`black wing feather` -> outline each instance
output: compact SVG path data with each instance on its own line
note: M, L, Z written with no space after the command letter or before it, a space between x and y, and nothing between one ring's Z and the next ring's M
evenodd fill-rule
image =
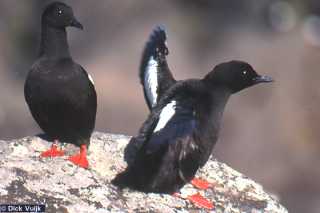
M147 152L150 153L156 152L161 146L167 146L171 143L175 143L177 139L186 137L191 136L193 132L196 127L196 120L194 116L193 115L193 109L191 108L183 107L175 105L175 113L165 126L165 127L158 132L153 133L153 134L147 144Z

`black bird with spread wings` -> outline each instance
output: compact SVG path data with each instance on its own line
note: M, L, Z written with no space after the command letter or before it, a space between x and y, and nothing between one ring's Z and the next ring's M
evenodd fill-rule
M153 87L148 85L149 81L145 81L144 86L147 101L151 107L151 113L142 126L138 135L127 147L134 146L135 142L142 144L137 146L137 150L127 168L124 172L119 174L112 182L121 187L128 187L142 191L148 192L165 193L174 193L187 183L193 179L198 169L205 165L209 158L216 142L218 138L221 121L225 106L228 100L231 95L244 89L259 83L272 81L271 77L258 75L255 71L248 63L240 61L232 61L224 63L218 65L202 79L194 79L175 82L170 73L166 62L162 57L162 61L157 59L157 65L151 71L157 70L157 90L149 90L161 92L153 96L149 96L148 89ZM155 38L154 35L161 35L162 29L157 28L151 36L151 40L157 41L161 38ZM168 76L169 81L166 80L162 81L162 76ZM158 73L160 70L165 70L165 74ZM171 82L163 87L161 83ZM165 56L160 54L157 58ZM148 58L145 53L143 58ZM149 41L147 45L152 46ZM145 71L150 72L150 68ZM161 87L166 89L161 91Z
M56 142L61 141L74 144L80 147L80 154L68 158L71 162L85 168L88 168L88 162L86 157L87 147L90 141L90 137L94 128L97 108L97 97L93 82L89 74L78 64L74 62L70 54L67 39L66 27L71 26L83 29L82 25L76 20L73 14L72 8L65 4L58 2L54 2L47 6L42 15L42 22L40 52L39 57L32 66L29 72L26 80L24 89L26 101L33 117L47 136ZM54 142L51 149L41 154L42 157L53 157L65 155L63 151L58 149Z

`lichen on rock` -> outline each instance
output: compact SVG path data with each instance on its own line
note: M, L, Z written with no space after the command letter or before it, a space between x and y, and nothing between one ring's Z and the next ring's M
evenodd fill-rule
M46 205L46 212L80 213L89 212L189 212L197 212L202 210L183 199L169 195L137 192L129 189L119 190L110 183L117 173L125 169L126 163L123 159L124 149L131 137L121 135L117 135L95 132L92 137L88 157L90 168L86 170L75 166L64 157L56 158L39 158L40 153L50 147L51 143L40 137L28 137L17 140L5 141L0 141L0 204L12 204L25 203ZM252 180L215 159L211 158L204 167L197 173L198 177L209 180L213 185L210 189L199 192L214 203L215 207L212 212L231 212L265 212L286 213L287 211L274 197L265 192L261 186ZM182 196L191 195L197 191L188 183L181 191ZM64 144L63 148L68 155L76 153L78 148L70 144Z

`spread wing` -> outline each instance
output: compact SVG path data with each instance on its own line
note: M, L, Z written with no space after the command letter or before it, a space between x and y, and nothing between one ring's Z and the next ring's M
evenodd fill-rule
M144 95L149 109L152 109L158 102L163 93L176 82L173 77L167 63L166 57L169 53L166 43L167 38L166 33L163 27L158 26L152 32L148 41L145 46L140 67L140 81L143 87Z

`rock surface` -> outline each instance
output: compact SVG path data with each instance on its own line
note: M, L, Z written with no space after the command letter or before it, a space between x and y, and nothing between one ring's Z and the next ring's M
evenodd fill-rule
M142 193L125 189L119 190L109 183L117 173L125 168L126 164L123 159L123 150L131 137L120 135L114 135L102 133L93 133L88 157L90 165L88 170L77 167L65 160L66 157L50 159L39 158L40 152L48 149L52 143L38 137L27 137L22 139L9 141L0 141L0 204L18 204L25 203L46 205L46 212L71 213L94 212L98 213L109 212L206 212L183 199L167 195ZM214 203L215 207L211 212L244 212L253 213L272 212L283 213L288 212L274 197L264 192L262 186L258 184L224 164L212 158L196 175L210 181L215 186L199 192ZM197 191L188 183L181 191L182 197L193 194ZM79 151L74 145L67 144L62 147L69 155Z

